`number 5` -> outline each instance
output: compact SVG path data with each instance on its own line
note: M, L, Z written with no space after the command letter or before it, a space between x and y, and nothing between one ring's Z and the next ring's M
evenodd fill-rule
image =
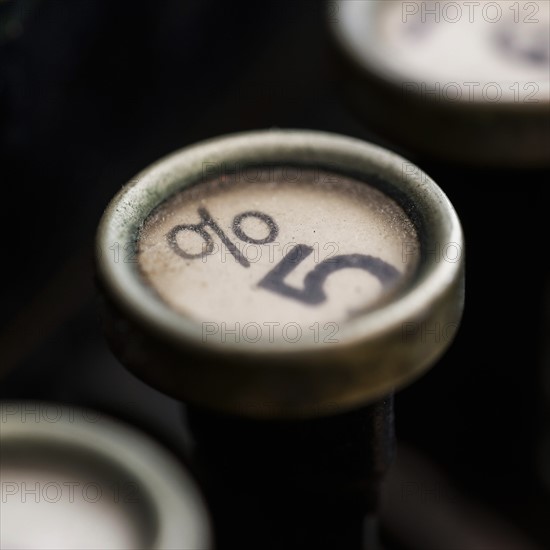
M285 283L284 279L306 258L313 252L313 248L304 244L296 246L293 250L286 254L280 262L261 280L258 286L262 288L309 305L319 305L327 299L323 286L328 276L336 271L347 268L356 268L364 270L375 276L384 285L392 284L400 275L397 269L381 259L369 255L357 254L351 254L335 256L320 263L305 276L303 289L298 289Z

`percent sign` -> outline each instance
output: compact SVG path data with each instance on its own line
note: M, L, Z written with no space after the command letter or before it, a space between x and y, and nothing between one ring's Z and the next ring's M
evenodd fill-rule
M357 268L368 272L377 278L383 286L391 285L399 278L400 273L396 268L379 258L370 255L358 254L338 255L321 262L305 275L303 288L296 288L284 283L285 278L303 261L313 252L313 248L304 244L297 244L291 251L287 253L277 265L258 283L259 287L308 305L318 305L326 301L327 297L323 289L327 277L336 271L348 268ZM204 258L214 252L214 241L207 228L217 235L239 264L245 268L251 267L249 261L215 221L206 208L198 208L201 223L177 225L166 234L168 243L173 252L185 259L193 259ZM247 211L234 217L232 225L233 234L244 242L260 245L274 242L279 232L278 225L272 217L264 213L256 211ZM178 235L186 231L196 232L205 242L200 253L190 253L181 248L177 240ZM248 236L241 227L242 221L248 218L256 218L265 224L269 232L266 238L256 239Z

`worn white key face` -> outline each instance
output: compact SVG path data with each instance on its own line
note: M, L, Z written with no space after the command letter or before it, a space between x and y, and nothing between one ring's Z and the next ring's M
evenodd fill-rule
M377 51L377 62L381 69L394 75L404 86L423 94L430 100L530 103L550 101L550 2L546 0L525 2L499 1L486 2L442 1L381 1L373 12L373 1L340 1L338 17L346 39L359 57L369 62L373 51Z
M187 188L166 201L147 218L139 238L138 263L144 278L164 303L184 316L202 324L203 340L262 342L338 341L338 332L342 323L391 299L413 276L419 260L419 246L415 227L400 206L392 199L371 185L340 175L300 168L241 170L237 175L215 178Z
M23 468L8 464L3 468L0 478L4 491L2 509L2 530L0 534L1 548L6 550L31 549L49 550L110 548L123 550L141 547L145 538L140 531L139 522L144 520L129 505L127 510L99 493L111 484L97 484L97 476L84 477L81 471L63 473L52 467L41 470L37 468Z

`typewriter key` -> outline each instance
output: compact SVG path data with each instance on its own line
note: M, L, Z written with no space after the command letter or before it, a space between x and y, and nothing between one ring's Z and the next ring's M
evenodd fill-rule
M254 417L307 417L328 403L347 410L381 397L425 371L450 343L461 315L463 247L460 225L449 201L428 176L402 158L358 140L317 132L265 131L212 140L169 156L144 171L119 193L104 214L98 233L98 276L112 314L107 317L107 330L116 352L137 375L171 395L214 410ZM423 337L424 331L439 331L438 338Z
M360 547L365 515L375 513L379 480L391 459L393 439L392 392L424 372L447 349L458 326L463 306L463 241L459 221L448 199L428 176L403 159L387 151L355 139L317 132L272 130L218 138L180 151L147 168L117 195L105 213L98 233L98 278L106 302L106 331L116 355L139 377L185 402L219 538L223 543L247 548ZM110 254L115 246L127 253L127 262Z
M211 548L210 526L202 500L193 481L170 455L146 436L95 411L39 402L2 402L0 406L0 450L1 514L0 547L7 550L27 549L150 549Z
M549 111L550 101L550 5L547 1L527 2L405 2L370 1L332 2L331 27L345 72L344 82L349 101L371 123L411 148L444 159L478 164L519 167L548 166L550 145Z

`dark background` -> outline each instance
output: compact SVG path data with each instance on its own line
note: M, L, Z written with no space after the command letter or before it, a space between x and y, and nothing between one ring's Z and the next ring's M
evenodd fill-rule
M0 1L0 186L2 210L2 273L0 327L0 399L42 399L95 407L135 422L179 452L184 442L179 404L134 379L109 353L100 330L93 281L93 238L101 213L116 191L145 166L177 148L224 133L271 127L309 128L343 133L379 143L406 156L424 168L449 195L463 223L467 242L467 304L463 325L451 350L436 368L396 397L397 436L403 447L399 472L418 485L408 496L398 489L386 512L388 528L413 529L398 514L414 515L426 531L434 528L432 508L442 509L452 519L439 522L450 539L473 528L460 517L471 514L492 544L512 528L544 546L550 545L550 377L543 369L549 305L548 283L544 268L548 235L543 190L548 174L543 171L486 169L460 166L420 156L373 132L344 100L345 83L333 52L321 1L275 2L204 0L160 0L148 3L105 0L38 1Z

